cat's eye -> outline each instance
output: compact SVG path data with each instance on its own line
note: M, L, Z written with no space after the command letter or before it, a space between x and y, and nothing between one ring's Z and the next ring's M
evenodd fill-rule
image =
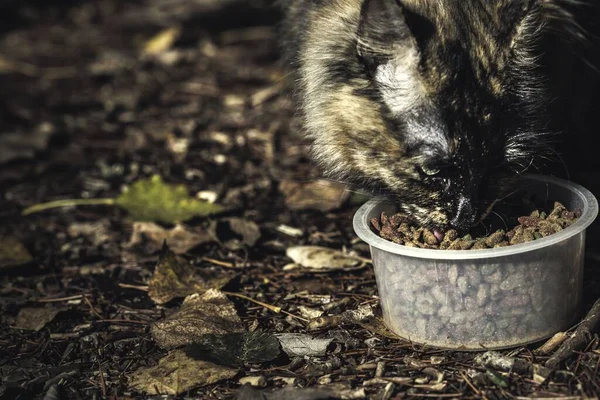
M437 175L440 171L440 169L433 167L425 165L420 165L422 166L417 167L418 171L425 175L429 176L433 176Z

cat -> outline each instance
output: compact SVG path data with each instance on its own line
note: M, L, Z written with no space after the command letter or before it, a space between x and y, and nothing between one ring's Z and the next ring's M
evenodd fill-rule
M304 129L311 140L311 154L327 176L365 190L393 198L401 210L423 226L436 230L451 228L466 231L487 216L495 203L512 193L519 175L553 156L556 135L549 122L557 94L553 90L551 50L555 48L556 37L567 38L566 43L586 43L585 33L570 10L579 4L569 0L283 0L282 49L295 82L294 92Z

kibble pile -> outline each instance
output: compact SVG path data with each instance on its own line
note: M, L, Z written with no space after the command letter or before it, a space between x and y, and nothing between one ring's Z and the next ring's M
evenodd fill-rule
M451 229L442 234L425 228L412 225L404 214L396 214L389 216L383 212L380 217L371 219L372 228L384 239L409 247L416 247L429 249L466 250L472 250L502 247L531 241L545 237L560 231L574 223L581 215L581 209L569 210L559 202L554 202L554 206L550 212L535 210L528 215L517 218L517 224L510 230L499 229L488 235L478 235L473 232L459 238L457 230Z

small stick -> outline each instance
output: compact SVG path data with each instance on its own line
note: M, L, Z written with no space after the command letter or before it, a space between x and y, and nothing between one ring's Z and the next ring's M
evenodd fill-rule
M592 334L600 328L600 298L594 304L584 319L570 336L546 362L545 366L549 368L555 368L563 361L573 354L573 352L580 349L586 345Z
M42 303L49 303L67 301L73 300L77 300L90 295L90 294L85 293L87 294L83 294L65 297L55 298L48 298L38 299L37 302Z
M106 397L107 395L107 389L105 380L103 374L103 372L100 361L98 361L99 372L101 385L103 397Z
M92 313L101 320L104 319L97 311L88 298L84 296L83 298L84 300L90 308Z
M460 371L459 372L459 373L462 378L465 382L477 395L482 396L483 399L487 400L487 397L481 393L481 391L474 386L471 382L468 377L464 372Z
M235 268L235 265L232 263L218 260L206 257L202 257L202 260L216 265L228 268Z
M118 286L122 288L135 289L135 290L146 291L147 293L148 289L148 286L139 285L135 285L123 283L119 283Z
M544 355L549 354L555 350L568 338L568 334L564 332L558 332L538 348L534 350L534 354L540 355Z
M282 310L282 308L265 303L259 301L247 296L241 294L223 291L222 293L243 299L257 304L268 309L273 312L278 313L283 313L290 316L305 322L310 322L307 319L297 316L286 311Z

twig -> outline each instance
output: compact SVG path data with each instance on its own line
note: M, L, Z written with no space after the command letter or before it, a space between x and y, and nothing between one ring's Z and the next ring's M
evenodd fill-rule
M74 300L81 299L81 298L89 296L89 294L85 293L87 294L83 294L65 297L55 298L48 298L38 299L37 302L43 303L47 303L60 302Z
M483 399L487 400L486 396L484 395L482 395L481 391L474 386L466 375L463 371L460 371L459 373L462 378L465 382L477 395L482 396Z
M104 318L97 312L97 311L92 304L88 298L84 296L83 298L86 303L87 303L91 310L93 314L101 320Z
M594 304L584 319L573 333L546 362L545 366L549 368L554 368L567 358L572 355L573 352L580 349L585 346L592 335L600 326L600 298Z
M282 308L265 303L259 301L247 296L241 294L223 291L222 293L236 297L255 303L272 311L276 313L283 313L297 319L306 322L310 322L307 319L297 316L286 311L282 310Z
M103 372L100 361L98 361L99 372L101 385L103 396L105 399L107 395L107 393L106 383L103 374Z
M133 320L117 319L102 319L96 322L102 322L119 324L123 323L126 324L130 323L132 324L147 325L147 322Z
M534 354L543 355L548 354L552 352L562 344L567 338L568 334L564 332L558 332L538 348L534 350Z
M216 265L228 268L235 268L235 265L232 263L227 262L214 259L206 257L202 257L202 260Z
M147 293L148 289L148 286L140 285L134 285L122 283L119 283L118 286L122 288L135 289L135 290L146 291Z

